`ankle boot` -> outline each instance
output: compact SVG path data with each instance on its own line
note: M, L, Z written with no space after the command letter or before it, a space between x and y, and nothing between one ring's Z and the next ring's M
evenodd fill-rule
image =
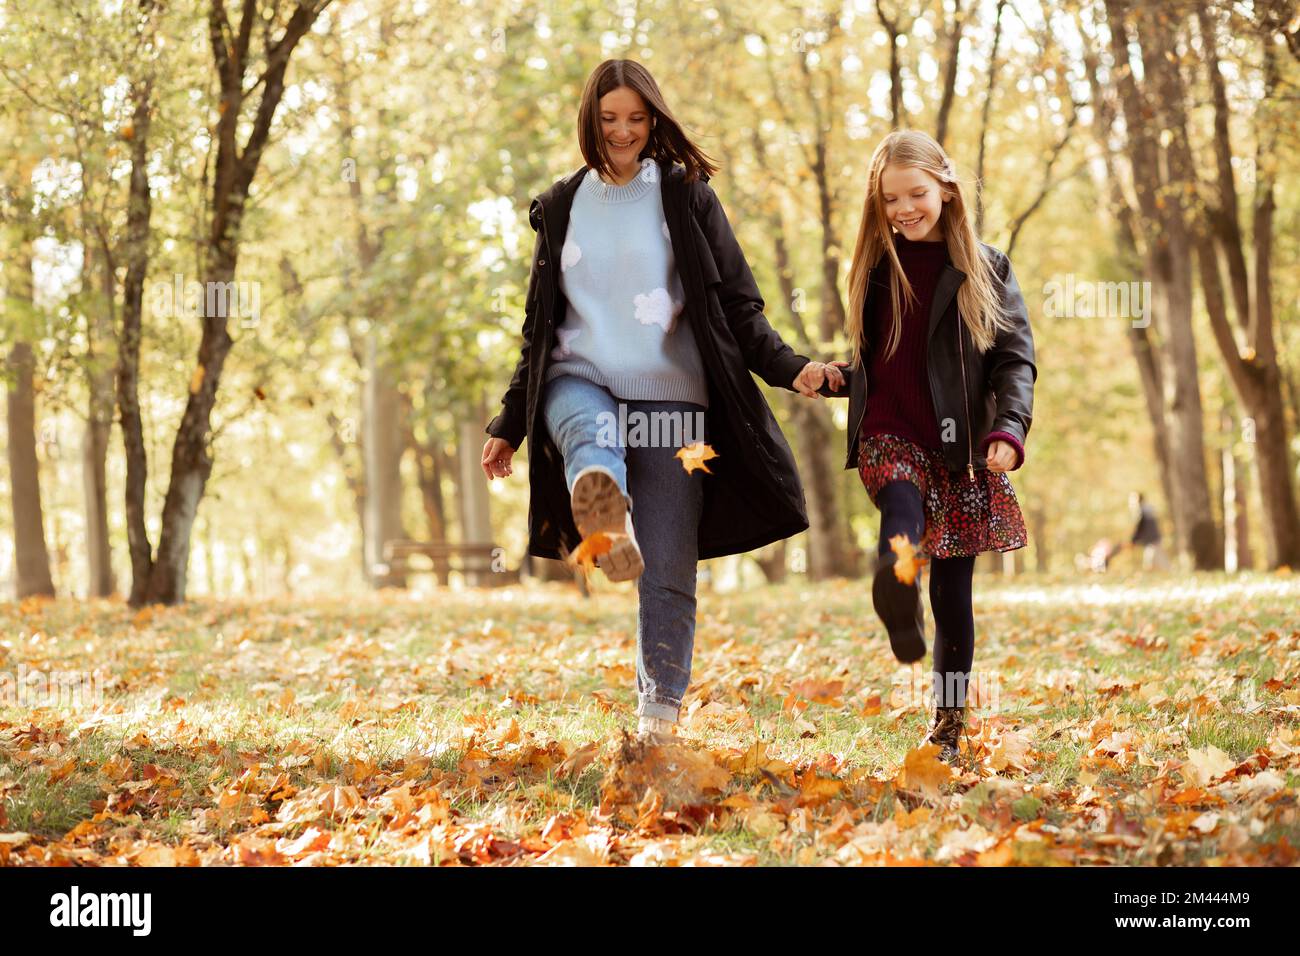
M964 729L965 717L965 708L936 706L934 726L928 738L929 743L937 744L940 748L939 758L950 764L957 764L959 757L959 741Z

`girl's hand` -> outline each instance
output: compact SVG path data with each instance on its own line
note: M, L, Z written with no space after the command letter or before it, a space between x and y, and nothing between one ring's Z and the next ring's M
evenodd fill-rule
M481 464L489 481L496 477L506 477L512 474L511 460L515 450L508 442L501 438L491 437L485 444L482 455Z
M1010 443L1000 440L996 440L990 443L986 455L989 472L1006 472L1012 469L1016 463L1018 455L1015 449Z
M825 381L834 392L844 385L844 377L837 366L845 366L848 362L823 363L811 360L803 368L792 383L794 389L806 397L817 399L822 397L817 391Z

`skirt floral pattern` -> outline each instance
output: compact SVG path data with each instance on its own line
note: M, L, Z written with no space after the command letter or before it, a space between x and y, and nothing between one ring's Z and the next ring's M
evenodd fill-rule
M921 491L926 525L920 549L933 558L972 556L987 551L1008 551L1024 547L1027 542L1025 523L1014 491L1007 474L976 469L974 482L964 473L950 473L940 451L924 448L900 436L885 434L864 437L860 444L858 471L873 505L881 488L891 480L909 480Z

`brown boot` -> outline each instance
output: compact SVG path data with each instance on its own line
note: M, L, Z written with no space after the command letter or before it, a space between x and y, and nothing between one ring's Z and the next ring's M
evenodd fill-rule
M964 729L965 719L965 708L936 706L934 726L928 738L929 743L937 744L940 748L939 758L950 764L955 765L959 762L959 741Z

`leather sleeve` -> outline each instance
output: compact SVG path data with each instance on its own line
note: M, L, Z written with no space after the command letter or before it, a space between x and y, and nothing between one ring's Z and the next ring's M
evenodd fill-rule
M996 397L996 410L991 432L1003 432L1015 437L1022 447L1032 422L1033 394L1037 372L1034 356L1034 345L1026 304L1009 259L1001 253L996 270L1002 285L1001 301L1004 315L1010 324L1008 328L999 330L993 346L985 356L988 382Z
M525 316L522 329L522 344L520 356L502 401L502 410L487 426L485 430L491 436L505 439L516 451L522 444L529 428L526 409L526 390L529 368L529 359L537 305L540 268L537 261L544 255L545 245L542 231L537 227L530 209L530 221L537 233L530 269L530 278L526 297Z
M793 351L770 325L764 315L765 305L748 264L714 190L706 183L695 184L698 207L695 214L709 245L722 282L718 293L726 321L744 356L748 368L759 375L768 385L793 390L793 381L809 360Z
M832 398L850 398L854 385L854 377L863 374L860 366L849 365L838 367L844 378L844 384L836 391L831 390L829 382L824 381L818 391L823 397Z

